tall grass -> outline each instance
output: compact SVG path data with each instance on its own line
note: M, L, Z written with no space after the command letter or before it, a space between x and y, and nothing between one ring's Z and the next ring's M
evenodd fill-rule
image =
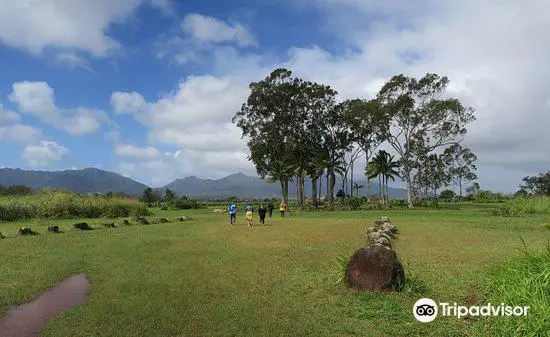
M494 268L491 275L487 290L488 296L487 301L497 306L501 303L512 306L530 306L527 316L517 317L513 316L507 317L492 317L481 320L475 329L477 334L487 336L543 336L550 331L550 241L545 250L539 254L526 249L523 258Z
M517 216L527 214L550 214L550 197L544 196L533 196L529 197L517 197L506 202L500 208L493 210L494 214L504 216Z
M83 196L61 191L45 190L32 195L24 196L0 197L0 221L11 221L35 218L52 218L56 219L67 218L92 218L107 217L112 218L143 215L147 215L148 211L145 205L136 200L117 198L108 198L100 196Z

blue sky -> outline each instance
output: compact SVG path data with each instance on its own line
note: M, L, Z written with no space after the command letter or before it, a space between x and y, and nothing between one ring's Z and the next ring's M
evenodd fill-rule
M239 171L254 175L254 168L246 159L246 149L239 132L229 121L247 95L249 82L261 79L278 66L288 67L300 76L331 85L340 92L340 98L372 97L384 81L399 73L415 76L436 72L451 77L450 93L476 108L477 119L464 143L479 156L478 173L482 186L505 192L514 192L522 177L548 169L550 154L544 134L550 131L550 70L546 60L550 47L550 38L543 34L550 25L543 2L532 0L521 4L511 1L490 0L481 4L472 0L452 4L426 0L411 5L402 1L342 0L267 1L81 0L22 0L0 3L0 130L0 166L47 170L97 167L114 171L154 186L190 175L208 178L218 178Z

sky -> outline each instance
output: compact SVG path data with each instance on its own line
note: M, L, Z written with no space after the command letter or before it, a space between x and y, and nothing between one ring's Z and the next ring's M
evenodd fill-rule
M515 192L523 177L550 169L550 147L547 140L550 129L550 5L546 0L379 1L371 0L208 0L0 0L0 124L0 166L39 170L56 170L92 167L110 170L152 186L161 186L175 179L192 175L214 179L238 172L255 175L254 166L248 161L246 144L231 119L248 96L250 82L261 80L277 67L287 67L297 76L329 85L339 92L339 98L373 98L383 83L396 74L419 77L427 73L446 75L451 80L447 94L474 108L477 120L470 125L463 144L478 156L477 171L481 187L501 192ZM358 160L356 172L360 176L364 162Z

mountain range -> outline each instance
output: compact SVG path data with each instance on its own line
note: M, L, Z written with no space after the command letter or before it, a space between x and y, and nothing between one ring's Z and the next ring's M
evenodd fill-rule
M64 188L78 194L94 193L121 192L133 196L140 196L148 186L113 172L92 168L77 170L51 171L32 171L8 168L1 168L0 173L0 185L6 186L13 185L27 185L34 189L40 189L50 187ZM162 194L168 188L177 194L206 199L226 198L233 196L252 199L280 197L281 193L279 183L270 184L264 180L241 173L236 173L220 179L202 179L195 176L178 179L164 186L154 189ZM406 189L389 187L389 196L393 199L401 199L406 198ZM296 184L289 183L289 197L296 197ZM371 182L371 194L376 194L379 189L379 184ZM342 180L337 177L335 191L341 188ZM311 185L306 181L306 195L311 195ZM361 188L359 195L366 195L366 188ZM366 186L366 180L359 180L357 184ZM323 181L322 189L326 191L326 181Z

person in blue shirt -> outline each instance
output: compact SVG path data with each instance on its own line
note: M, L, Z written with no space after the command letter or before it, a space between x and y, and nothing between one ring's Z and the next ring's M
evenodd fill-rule
M237 211L237 207L234 203L230 203L228 207L228 212L230 216L230 223L231 225L235 224Z
M249 205L247 206L246 207L246 218L248 225L248 226L252 226L253 214L253 210L254 212L253 206Z

